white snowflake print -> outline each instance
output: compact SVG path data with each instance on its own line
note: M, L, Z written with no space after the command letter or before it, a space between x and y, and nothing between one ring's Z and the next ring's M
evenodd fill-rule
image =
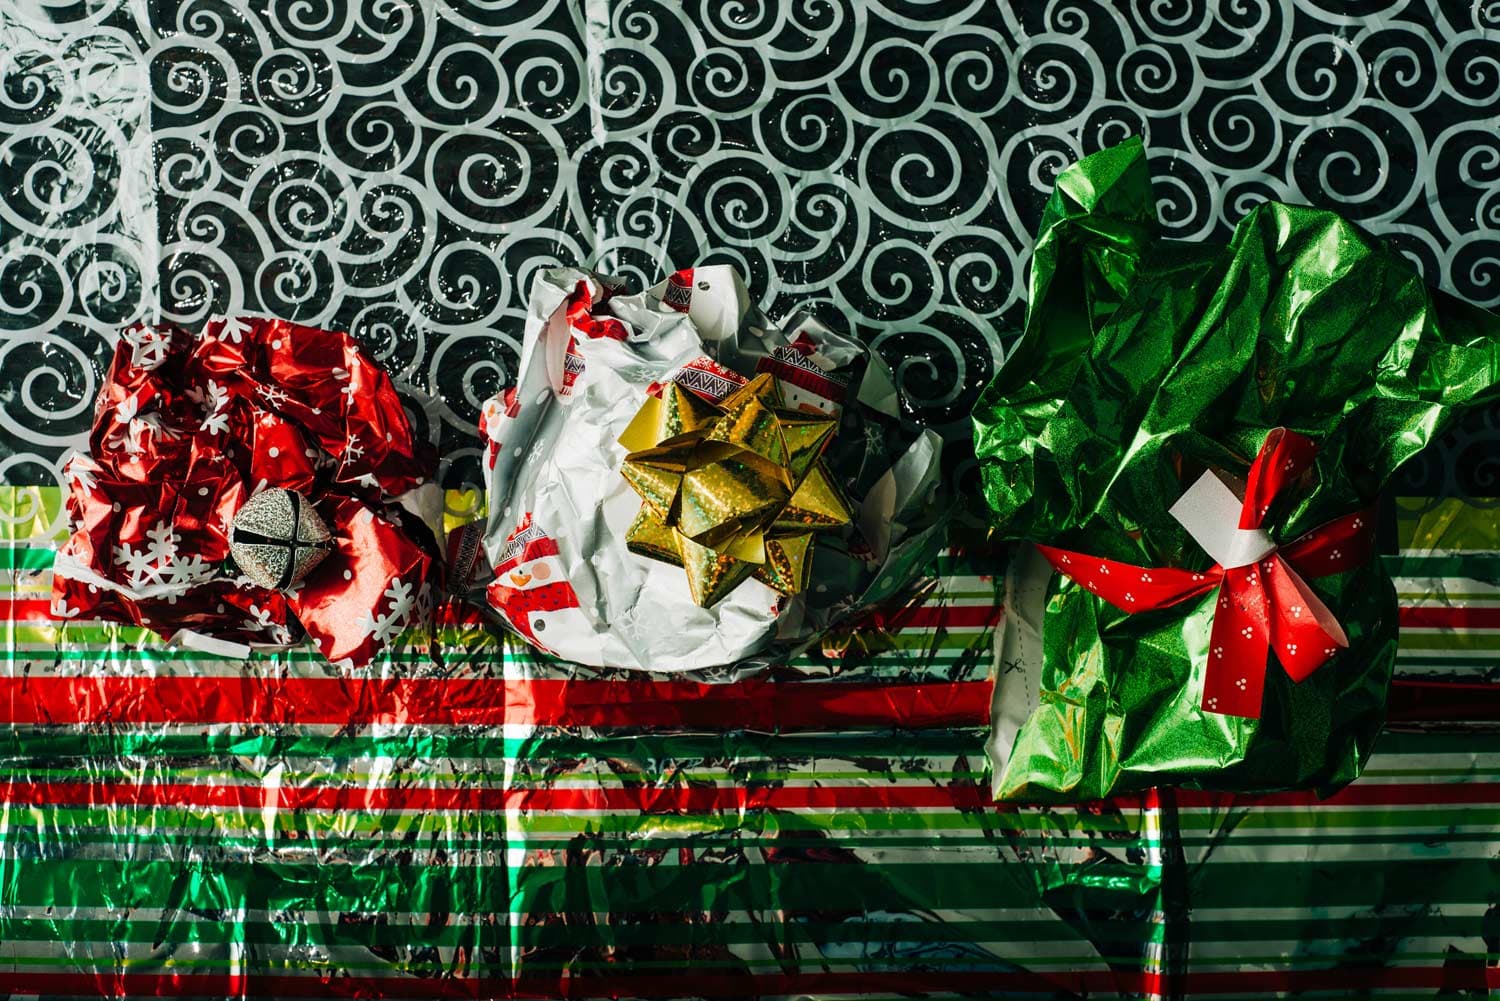
M54 618L63 619L75 618L81 614L81 608L70 608L67 603L66 598L59 596L53 599L50 608L50 613Z
M345 461L357 458L364 454L365 450L359 443L359 439L358 434L351 434L345 446Z
M162 523L147 530L148 550L156 561L169 560L176 556L178 543L181 541L169 523Z
M251 324L243 317L222 318L222 327L219 334L220 339L230 343L238 344L243 342L245 336L250 330Z
M66 464L65 473L73 489L88 492L92 492L97 486L93 471L96 467L82 456L75 454Z
M266 633L271 643L282 644L291 643L291 634L289 628L283 624L273 620L269 609L264 609L251 602L248 609L249 617L243 622L246 629Z
M151 413L137 417L130 421L124 440L124 446L127 454L139 454L145 451L147 443L152 440L177 438L177 434L164 423L160 414Z
M174 557L164 568L163 576L165 583L178 587L188 587L202 583L213 577L215 573L215 567L196 554L185 559L180 556Z
M352 401L359 392L357 382L352 371L344 368L334 367L330 372L337 381L348 383L339 390Z
M132 349L131 362L136 369L148 372L159 368L166 360L171 343L171 336L168 332L147 326L128 329L120 336Z
M206 413L201 422L201 426L215 436L228 432L229 428L227 409L230 402L230 396L226 387L211 379L206 382L205 387L191 387L184 394Z
M275 406L286 402L289 398L288 394L278 386L259 386L257 391L270 405Z
M212 434L228 433L229 429L227 409L230 401L230 397L226 388L211 380L207 384L207 413L201 425Z
M150 583L160 583L159 570L149 549L138 550L128 543L113 547L113 557L115 565L127 575L130 586L138 588L143 587Z
M145 547L138 549L128 543L113 548L114 563L128 575L129 585L135 589L154 584L161 584L180 589L203 583L214 575L216 569L199 555L183 558L178 550L181 540L169 523L161 523L147 530Z
M359 621L358 627L363 635L379 644L389 643L398 636L405 627L416 604L416 596L410 583L398 577L392 577L383 597L392 603L387 612L381 613L378 606L370 613L365 613Z

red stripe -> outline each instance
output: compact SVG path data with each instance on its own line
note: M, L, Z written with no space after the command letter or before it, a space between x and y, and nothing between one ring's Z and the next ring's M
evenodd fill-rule
M994 997L997 991L1038 993L1042 995L1138 992L1140 975L1102 970L1037 973L1026 971L925 971L740 975L697 972L688 961L678 972L655 975L573 973L565 978L524 977L518 980L495 978L342 977L326 979L311 976L271 975L5 973L4 987L15 993L52 994L62 993L105 997L146 996L163 997L224 996L310 998L412 999L416 1001L542 998L574 999L634 997L679 998L686 992L695 997L810 996L877 994L959 993Z
M1399 622L1402 627L1426 628L1481 629L1500 629L1500 607L1472 607L1466 606L1446 607L1424 606L1406 606L1399 609Z
M1479 962L1457 966L1433 967L1404 967L1352 966L1337 969L1203 972L1190 973L1168 978L1173 990L1182 989L1186 994L1270 996L1274 993L1289 992L1336 991L1345 998L1380 989L1436 989L1457 992L1500 986L1500 968L1483 966L1482 957Z
M200 677L0 677L0 724L192 724L249 722L285 725L367 725L371 724L583 726L641 728L672 727L769 731L879 727L979 727L989 725L990 682L894 683L780 682L763 679L720 685L635 678L623 680L375 679Z
M12 599L5 603L6 609L5 619L11 622L47 622L53 619L50 609L50 599Z
M1500 608L1434 608L1404 607L1399 610L1401 626L1417 628L1443 628L1500 629ZM999 607L981 605L977 606L950 606L939 608L922 607L914 624L955 627L992 625L999 617ZM13 622L43 622L51 620L50 599L13 599L6 602L7 614L3 617Z
M685 990L702 997L958 993L997 997L998 992L1048 995L1146 994L1154 980L1184 994L1268 996L1281 992L1337 991L1344 997L1380 989L1470 991L1500 986L1500 968L1476 965L1409 967L1354 966L1317 970L1260 970L1187 973L1158 979L1142 972L1098 970L1033 972L1024 970L828 973L741 975L692 972L690 965L674 973L655 975L610 974L512 980L497 978L342 977L325 979L312 976L223 974L164 974L6 973L4 986L14 993L173 997L216 996L400 999L572 999L625 997L681 998Z
M1399 624L1408 628L1500 629L1500 608L1480 607L1407 607L1399 609ZM950 606L945 608L922 608L923 625L980 626L991 624L1000 614L996 606ZM7 619L14 622L35 622L51 620L50 599L12 599L7 602Z
M900 620L903 625L931 627L963 628L967 627L982 628L994 626L1000 618L1001 609L998 605L969 605L921 606ZM6 615L0 619L15 622L51 622L50 599L25 599L8 601ZM549 539L550 549L540 541L529 544L524 559L529 560L544 555L557 555L556 543ZM521 560L511 560L495 570L497 574L517 564ZM468 615L470 621L478 622L483 620L476 611ZM90 620L90 624L100 624Z
M710 813L766 809L987 809L1007 813L1014 807L991 803L987 788L976 784L808 786L685 785L577 788L283 787L237 784L210 784L43 781L10 780L0 784L0 802L27 805L119 805L314 810L502 811L507 809L540 812L600 811L667 814ZM1324 800L1305 790L1255 796L1184 789L1176 792L1180 808L1407 806L1500 804L1500 783L1388 784L1355 784ZM1118 808L1135 810L1141 806L1138 797L1126 796L1109 801Z
M1392 683L1388 705L1387 718L1389 722L1473 722L1500 721L1500 685L1479 683L1435 682L1397 679Z
M997 605L952 605L944 606L922 605L905 614L898 611L891 613L893 618L898 616L901 628L922 627L972 628L990 628L998 625L1003 609Z
M972 783L941 786L731 786L671 785L659 787L584 787L580 788L282 787L239 784L130 783L126 782L32 782L12 780L0 784L0 801L13 805L197 807L332 811L339 810L384 811L390 810L499 812L505 809L557 813L593 810L651 814L702 814L767 809L942 809L946 810L1007 809L990 802L987 788Z

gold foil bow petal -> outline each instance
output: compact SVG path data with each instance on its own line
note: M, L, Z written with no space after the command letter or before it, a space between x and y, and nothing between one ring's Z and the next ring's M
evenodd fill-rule
M837 428L838 420L784 410L773 377L764 373L713 405L673 382L663 387L660 397L648 397L619 440L628 452L621 473L644 502L627 535L627 545L634 553L684 567L694 602L709 608L751 576L784 594L794 594L806 587L815 530L839 527L851 521L850 509L819 458Z

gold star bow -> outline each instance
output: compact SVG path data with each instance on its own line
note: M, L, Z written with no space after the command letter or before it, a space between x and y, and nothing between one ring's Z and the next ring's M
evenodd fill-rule
M851 517L848 506L819 458L838 426L835 418L784 410L774 379L764 372L714 405L672 382L663 387L660 397L649 397L619 440L628 451L621 473L645 502L625 537L630 551L684 567L694 602L709 608L751 576L786 595L805 588L815 531L847 524Z

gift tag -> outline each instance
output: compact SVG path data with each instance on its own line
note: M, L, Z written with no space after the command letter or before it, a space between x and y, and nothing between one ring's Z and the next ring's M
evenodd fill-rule
M1218 474L1211 470L1203 473L1168 511L1219 566L1230 569L1255 563L1275 550L1275 544L1264 530L1238 528L1244 499Z

